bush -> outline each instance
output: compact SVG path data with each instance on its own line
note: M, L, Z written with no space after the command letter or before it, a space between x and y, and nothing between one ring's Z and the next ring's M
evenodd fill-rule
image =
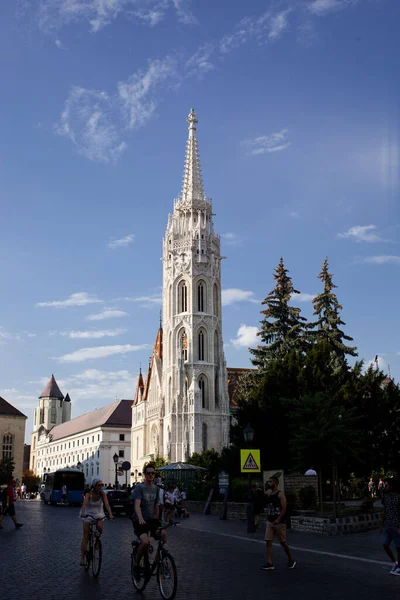
M299 501L302 509L307 510L315 509L317 506L317 496L315 488L312 486L307 486L302 488L299 492L298 497L299 495Z

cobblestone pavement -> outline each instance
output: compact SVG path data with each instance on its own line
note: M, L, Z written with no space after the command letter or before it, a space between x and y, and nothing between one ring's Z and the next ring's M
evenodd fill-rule
M178 587L177 600L262 600L320 599L357 600L372 599L389 594L394 597L400 594L400 578L388 575L390 566L386 561L377 532L332 538L288 531L288 539L298 564L295 570L286 570L286 557L279 546L274 547L274 561L276 570L272 572L261 571L260 567L265 561L262 533L247 536L245 523L221 520L212 516L193 515L177 527L170 529L170 549L178 566ZM96 597L96 600L106 600L116 597L147 600L160 597L155 580L150 583L142 596L135 592L130 579L130 552L133 533L130 521L124 517L116 518L114 522L105 522L103 541L103 564L99 579L95 580L79 566L79 547L81 527L77 508L47 506L38 501L18 501L16 507L18 520L25 524L21 530L15 531L10 519L5 518L0 536L1 597L35 600L74 600Z

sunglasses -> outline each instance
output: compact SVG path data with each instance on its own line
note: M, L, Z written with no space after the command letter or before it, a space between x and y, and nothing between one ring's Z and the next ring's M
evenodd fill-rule
M155 474L154 470L153 472L148 472L147 470L146 475L146 476L149 475L155 475Z

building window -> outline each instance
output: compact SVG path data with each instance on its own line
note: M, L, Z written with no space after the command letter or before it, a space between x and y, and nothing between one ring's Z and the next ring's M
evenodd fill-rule
M203 282L199 282L197 289L197 297L198 311L200 312L204 312L204 308L205 302L204 303L205 293L205 287Z
M188 359L188 344L186 332L183 329L183 331L180 335L180 347L181 355L185 361Z
M40 408L40 423L38 424L43 424L44 422L44 408Z
M77 446L79 446L79 438L77 441Z
M198 382L201 394L201 398L202 408L208 408L207 395L207 388L206 381L204 376L200 376Z
M94 474L94 466L95 465L91 464L91 474L92 478Z
M89 444L89 437L87 437L87 442L85 443Z
M98 441L100 441L100 434L98 434Z
M204 331L202 330L201 329L198 335L198 356L200 361L204 361L205 359L205 352L204 350L205 346L205 342L204 337L205 339Z
M178 312L187 312L187 288L186 283L185 281L181 281L178 287Z
M118 454L120 458L124 458L124 450L119 450Z
M100 454L100 450L98 450L97 453L97 458L99 458Z
M202 429L202 444L203 452L207 450L207 425L204 423L203 422Z
M51 409L51 423L56 423L56 409L57 408L53 407Z
M97 466L97 476L99 476L99 466Z
M94 443L94 436L92 436L92 443Z
M73 441L73 447L75 447L75 441Z
M2 454L3 460L6 459L11 459L13 458L13 454L14 438L11 434L5 434L3 437L3 445Z
M119 441L125 441L125 434L119 434Z
M68 445L69 449L71 446L71 442L69 442Z

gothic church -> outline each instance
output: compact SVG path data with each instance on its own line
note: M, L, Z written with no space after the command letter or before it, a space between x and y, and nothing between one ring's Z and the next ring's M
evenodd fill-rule
M193 108L187 119L189 126L182 192L174 202L173 213L169 215L163 245L163 303L162 318L145 380L140 371L132 409L131 452L131 471L142 470L144 462L162 455L171 462L185 461L192 453L214 448L219 451L228 444L230 413L227 370L223 351L221 297L221 266L220 237L214 232L212 201L204 195L196 131L197 119Z

